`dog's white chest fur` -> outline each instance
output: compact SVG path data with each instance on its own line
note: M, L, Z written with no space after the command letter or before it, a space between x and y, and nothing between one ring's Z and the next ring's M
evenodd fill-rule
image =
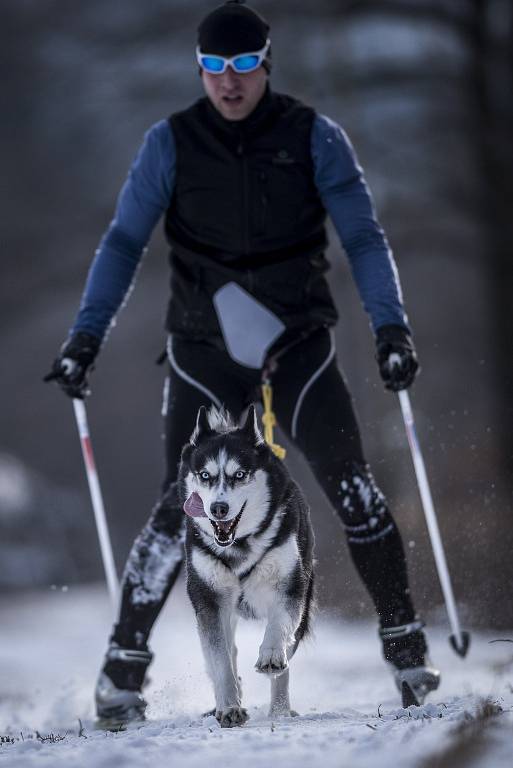
M242 584L243 600L257 618L268 617L269 606L276 600L276 593L281 583L286 581L298 563L299 557L297 542L295 536L290 536L283 544L270 550L254 568L248 577Z
M285 582L299 562L299 555L296 537L292 535L282 544L268 551L254 566L248 577L242 580L238 577L247 571L248 564L247 560L235 572L227 567L216 557L196 548L192 552L192 565L202 579L217 592L234 601L242 600L245 605L248 613L252 613L256 618L263 618L268 616L269 607L276 598L276 594L281 582Z

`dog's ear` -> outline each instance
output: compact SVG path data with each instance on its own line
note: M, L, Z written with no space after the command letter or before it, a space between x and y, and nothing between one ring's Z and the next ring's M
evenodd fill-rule
M255 407L252 403L249 408L245 423L241 426L241 431L248 440L256 446L264 444L264 439L258 426L257 416Z
M195 446L202 437L212 433L212 430L209 423L207 410L205 406L200 406L197 416L196 425L189 442Z

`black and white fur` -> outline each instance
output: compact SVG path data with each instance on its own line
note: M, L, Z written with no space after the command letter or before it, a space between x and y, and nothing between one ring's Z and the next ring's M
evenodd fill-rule
M241 725L249 718L241 704L241 688L237 670L237 651L234 636L238 616L267 619L267 624L255 666L256 671L269 675L271 683L270 715L291 715L289 696L289 662L301 640L309 631L313 597L313 535L308 506L300 490L290 477L283 463L272 453L258 429L255 408L251 405L244 426L236 428L227 413L212 408L208 413L204 407L200 408L195 429L188 444L183 448L179 478L186 511L188 499L200 497L205 516L187 517L186 536L187 590L196 613L199 633L208 671L215 688L215 715L223 728Z

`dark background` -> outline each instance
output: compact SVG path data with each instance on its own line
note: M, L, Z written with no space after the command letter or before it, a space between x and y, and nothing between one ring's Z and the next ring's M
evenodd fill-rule
M512 487L513 171L513 9L510 0L300 2L259 0L254 6L271 21L274 59L273 88L293 93L342 124L355 144L397 261L423 370L411 394L456 591L467 625L513 626ZM5 590L102 579L102 569L71 404L56 388L41 383L76 313L86 273L130 163L149 125L202 95L194 57L196 23L216 3L203 0L3 0L0 45L5 59L0 144L2 151L2 219L0 461L0 587ZM122 311L98 362L87 410L119 568L154 501L163 471L160 407L164 370L153 364L164 344L163 322L167 291L166 249L158 226L127 308ZM368 457L404 534L417 602L424 611L442 602L396 397L383 390L373 358L373 340L335 234L329 254L332 264L331 283L342 318L337 330L339 356L355 397ZM342 532L301 461L290 452L290 467L308 492L316 531L321 604L351 615L370 612L370 605L348 558Z

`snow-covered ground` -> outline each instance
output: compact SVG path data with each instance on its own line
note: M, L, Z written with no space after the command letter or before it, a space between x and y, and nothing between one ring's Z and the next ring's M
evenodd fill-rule
M502 768L511 765L513 712L513 645L488 642L498 637L513 637L512 633L475 633L469 657L463 662L448 648L446 628L430 628L429 635L432 655L443 671L443 685L423 708L402 710L389 673L381 661L375 628L368 622L342 623L322 614L317 617L315 638L301 647L291 665L292 702L300 717L271 721L267 716L268 682L252 670L263 631L260 624L241 622L238 632L239 654L245 701L252 719L243 728L221 730L214 718L202 718L200 714L213 704L212 692L205 672L192 614L180 582L154 632L153 647L156 654L147 695L150 703L148 723L120 733L105 733L93 730L92 689L110 625L110 607L103 587L55 589L0 601L0 764L16 767L74 766L91 768L136 767L204 768L213 763L239 768L319 766L323 768L398 767L472 766ZM480 723L474 719L481 710L483 698L499 703L504 712ZM433 758L445 755L445 763ZM84 730L79 736L79 718Z

